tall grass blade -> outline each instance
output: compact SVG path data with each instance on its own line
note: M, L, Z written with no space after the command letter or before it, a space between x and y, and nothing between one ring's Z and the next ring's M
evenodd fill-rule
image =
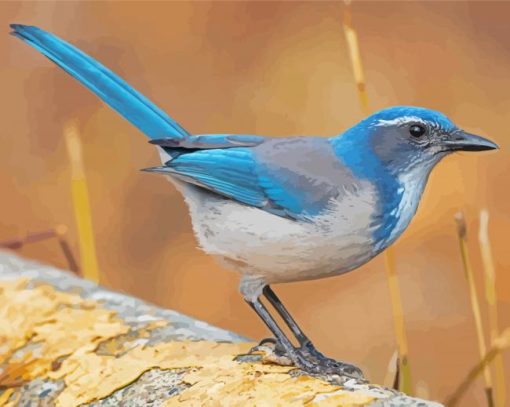
M475 322L480 358L483 360L487 352L487 348L485 340L481 315L479 302L473 272L469 258L469 254L467 242L467 230L463 212L458 212L455 216L461 256L465 276L467 280L472 310ZM484 366L483 373L488 404L489 407L493 407L494 404L492 394L493 390L490 370L488 366Z
M360 51L357 33L352 24L352 15L350 7L350 2L346 2L343 15L343 27L346 40L348 46L349 54L355 81L360 104L364 113L368 114L369 110L368 95L366 89L366 85Z
M398 381L399 383L398 375L399 377L398 366L399 361L398 358L398 350L395 350L392 355L389 361L383 383L384 387L393 388L398 390Z
M386 269L391 301L394 324L395 336L397 344L398 354L398 364L399 390L407 394L412 394L412 389L411 372L408 354L408 346L404 320L402 303L398 279L396 272L395 260L393 251L387 251L385 257Z
M469 372L453 393L445 402L445 406L450 407L455 407L462 397L479 375L486 371L490 363L506 349L510 348L510 327L508 327L494 342L491 348L487 354L485 354L481 361L476 364Z
M480 214L479 242L485 279L485 286L486 300L488 305L490 338L491 344L495 342L499 335L498 311L497 306L496 281L496 277L488 231L489 215L488 211L484 209ZM506 386L503 359L500 353L494 357L495 389L495 405L498 407L504 407L506 396Z
M75 218L78 232L81 263L81 270L85 278L95 282L99 282L99 274L91 216L87 183L83 164L81 143L77 127L75 123L69 121L64 128L64 134L67 146L71 169L71 189Z
M394 255L392 246L386 250L385 256L386 268L388 272L388 282L390 289L391 298L398 351L398 366L399 390L408 394L412 394L412 388L409 363L409 358L407 350L407 345L399 287L393 259ZM343 17L343 27L347 45L360 105L362 110L365 115L369 115L369 101L366 89L366 85L357 32L354 27L352 21L352 14L350 6L351 2L347 0L345 3Z

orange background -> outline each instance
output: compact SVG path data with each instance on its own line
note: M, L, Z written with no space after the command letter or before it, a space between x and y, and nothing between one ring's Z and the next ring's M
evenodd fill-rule
M342 27L342 3L308 3L32 2L0 3L0 79L2 120L0 158L0 241L63 223L70 227L69 242L78 251L70 190L70 169L61 127L68 118L77 118L80 124L100 268L106 285L254 338L268 336L266 329L237 293L238 275L225 270L197 249L184 201L164 178L137 170L159 164L157 153L141 133L34 50L8 35L8 23L33 24L54 32L97 58L166 110L191 133L241 133L266 135L337 134L362 118ZM411 368L417 394L443 401L479 359L473 318L458 250L453 215L461 208L467 216L470 248L482 300L484 293L477 241L478 211L485 206L490 210L492 247L496 260L501 327L510 325L510 253L507 240L510 223L509 155L510 68L510 3L430 3L353 3L353 23L358 32L372 110L398 104L420 105L442 111L467 130L491 137L502 149L496 153L460 154L445 159L432 174L417 216L395 247L409 341ZM381 382L395 346L388 288L382 255L352 274L324 280L276 286L277 292L323 352L359 364L372 381ZM49 241L22 249L22 255L66 267L56 241ZM483 384L480 379L463 401L467 405L484 405ZM506 354L506 371L510 379L510 356Z

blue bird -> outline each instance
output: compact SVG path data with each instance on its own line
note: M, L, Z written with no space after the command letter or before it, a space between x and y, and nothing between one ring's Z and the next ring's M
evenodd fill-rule
M346 273L364 264L393 243L407 227L415 213L431 170L441 159L455 151L476 151L496 149L497 145L486 139L463 131L444 115L429 109L407 106L390 107L373 114L340 135L328 138L316 137L290 137L280 138L228 134L192 135L146 98L101 64L65 41L37 27L12 24L13 34L39 51L83 84L144 133L160 151L162 165L147 170L166 175L184 197L189 209L195 234L202 249L241 274L240 290L244 298L273 333L276 352L310 374L337 374L350 377L363 378L362 372L355 366L328 358L318 351L299 327L271 288L271 284L322 278ZM291 330L300 346L294 345L260 300L264 295Z

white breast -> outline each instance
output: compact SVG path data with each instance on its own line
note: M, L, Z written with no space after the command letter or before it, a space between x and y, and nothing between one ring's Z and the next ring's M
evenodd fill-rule
M333 201L328 211L314 219L313 223L297 222L268 213L262 210L237 203L206 192L196 187L172 180L183 194L189 207L195 234L202 249L222 260L231 267L240 272L263 276L268 283L320 278L333 274L346 272L367 261L375 255L372 239L371 218L375 209L375 191L371 184L364 185L356 192L343 197L341 201Z
M428 172L424 172L422 168L418 167L407 172L398 177L398 181L400 185L398 192L401 196L400 200L397 206L392 210L391 215L397 218L397 221L388 238L377 245L386 247L394 242L403 232L407 227L415 214L428 176Z

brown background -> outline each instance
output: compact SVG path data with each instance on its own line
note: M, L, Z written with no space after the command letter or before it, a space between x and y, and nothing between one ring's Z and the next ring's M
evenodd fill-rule
M7 34L11 22L37 25L60 35L114 69L193 133L229 132L267 135L336 134L363 118L358 102L341 23L343 3L271 3L5 2L0 5L0 105L2 116L0 159L0 241L63 223L69 226L72 246L77 247L69 184L70 175L61 125L71 116L80 119L100 268L106 285L256 339L268 333L237 293L238 278L196 249L183 199L162 177L137 171L159 163L157 153L139 132L42 56ZM509 155L510 109L510 3L401 3L354 3L353 18L358 31L372 110L396 104L422 105L442 111L467 130L490 136L502 149L498 153L460 154L447 158L433 173L416 218L395 247L402 290L413 377L419 394L444 400L478 359L476 338L467 289L460 262L453 219L454 212L462 208L468 217L470 247L482 297L483 289L476 236L478 209L488 207L492 217L491 237L496 258L501 326L510 326L510 254L507 241L510 224ZM334 356L359 363L373 381L381 382L395 346L389 298L382 256L344 277L275 287L321 350ZM21 250L24 255L65 267L65 262L55 242L46 242ZM484 399L481 381L464 400L464 405L483 405ZM510 357L506 355L507 378L510 378Z

